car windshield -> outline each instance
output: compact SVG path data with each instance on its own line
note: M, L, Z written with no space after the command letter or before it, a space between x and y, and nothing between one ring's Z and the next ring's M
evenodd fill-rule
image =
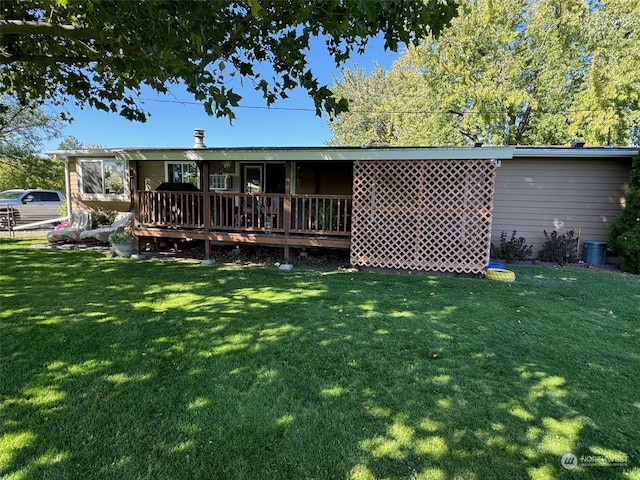
M9 199L14 199L16 198L23 193L23 191L9 190L7 191L0 192L0 199L6 200Z

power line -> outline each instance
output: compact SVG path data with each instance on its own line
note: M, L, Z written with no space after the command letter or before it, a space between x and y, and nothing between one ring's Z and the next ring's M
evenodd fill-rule
M446 110L384 110L380 111L368 110L351 110L343 113L364 114L397 115L434 115L449 114L461 116L465 114L480 114L479 111L470 110L463 112L456 112L448 109ZM243 109L287 111L302 112L316 112L315 108L262 106L250 105L239 105L233 108ZM559 111L545 110L532 110L533 113L544 114L561 114L584 113L592 113L625 110L622 108L614 108L606 109L575 109ZM143 102L149 102L164 103L185 105L203 106L201 102L192 101L155 99L135 98Z
M311 108L293 107L282 107L260 106L255 106L239 105L233 108L252 109L273 110L294 111L298 111L315 112L316 110ZM148 102L165 103L185 105L191 105L202 106L203 104L199 102L191 101L171 100L155 99L151 99L137 98L135 99L144 102Z

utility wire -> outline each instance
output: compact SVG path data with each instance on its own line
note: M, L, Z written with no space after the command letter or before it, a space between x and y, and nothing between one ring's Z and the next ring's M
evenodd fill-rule
M388 110L378 111L356 110L351 110L343 113L372 114L396 114L419 115L454 114L460 115L448 108L447 110ZM253 106L243 105L239 105L233 108L243 109L266 110L288 111L311 112L316 113L316 108L292 107ZM533 111L536 113L559 114L581 113L592 112L590 113L612 111L610 110L620 111L619 107L610 109L576 109L561 111L539 110ZM137 98L136 100L147 102L166 103L173 104L202 106L202 103L193 101L170 100ZM467 114L480 114L478 111L469 110L460 113Z

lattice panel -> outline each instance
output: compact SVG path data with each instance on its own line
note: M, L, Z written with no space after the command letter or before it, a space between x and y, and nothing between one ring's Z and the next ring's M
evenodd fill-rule
M488 263L496 168L491 160L420 160L416 161L356 161L354 167L353 212L351 256L351 264L360 266L458 273L483 273Z

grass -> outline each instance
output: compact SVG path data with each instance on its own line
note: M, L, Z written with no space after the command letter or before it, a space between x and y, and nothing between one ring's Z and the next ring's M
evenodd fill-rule
M96 253L33 249L27 241L7 240L0 242L0 477L7 479L446 479L640 478L640 277L613 272L542 267L515 267L517 282L510 284L479 279L390 274L304 271L281 272L273 268L250 268L110 259ZM623 466L592 466L578 460L578 467L569 471L561 466L560 457L569 452L606 463L617 459Z

